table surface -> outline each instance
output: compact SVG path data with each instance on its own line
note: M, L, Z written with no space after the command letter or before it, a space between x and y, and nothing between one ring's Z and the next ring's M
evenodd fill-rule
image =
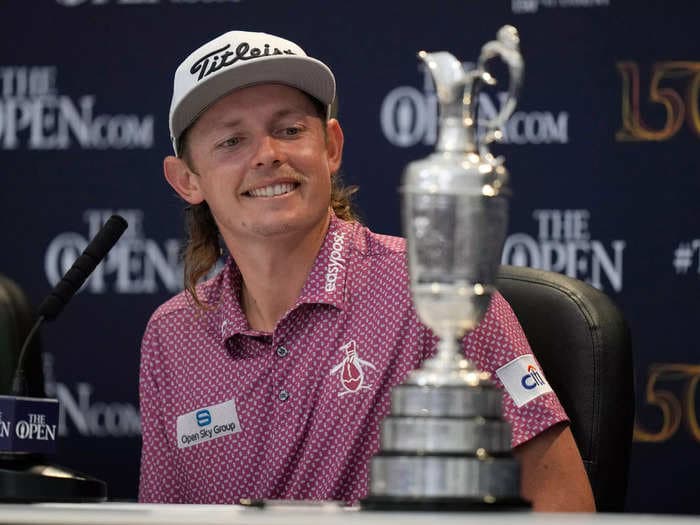
M321 522L325 525L388 525L392 523L404 525L434 524L438 519L442 525L450 525L459 523L493 525L499 524L516 525L680 525L700 523L700 517L664 515L626 514L565 514L526 512L471 512L467 513L405 512L388 512L368 511L353 507L342 507L333 503L295 503L286 502L269 504L265 509L227 505L159 505L128 503L79 504L0 504L0 524L49 524L54 525L75 524L124 525L155 524L188 524L205 525L209 524L246 525L313 525Z

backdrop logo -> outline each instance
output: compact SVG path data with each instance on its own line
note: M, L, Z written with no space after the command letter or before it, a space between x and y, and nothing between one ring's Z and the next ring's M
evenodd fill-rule
M67 7L74 7L85 4L96 6L107 5L107 4L128 6L135 5L150 5L162 3L183 4L205 4L228 3L236 3L241 0L166 0L139 0L56 0L57 4Z
M152 294L164 289L170 292L178 292L182 287L182 269L179 259L180 241L176 239L169 239L160 244L152 239L146 238L142 228L143 220L143 211L135 209L116 211L127 220L129 226L124 235L109 253L106 258L94 271L85 286L85 290L91 293L100 294L110 291L120 294ZM49 244L46 250L44 264L46 276L51 286L55 286L106 221L115 212L111 210L89 209L83 215L87 228L86 235L71 231L58 234Z
M423 91L411 86L400 86L390 91L383 100L380 112L381 128L386 139L395 146L406 148L417 144L432 145L436 143L438 120L438 103L433 82L426 68L420 63L419 68L423 75ZM568 143L568 128L569 116L568 112L553 113L549 111L516 111L506 123L502 142L514 144L535 144ZM501 92L494 97L482 91L479 95L479 122L494 119L507 97L507 93Z
M141 434L140 415L137 408L132 404L123 402L107 402L97 401L93 399L94 388L90 383L80 382L70 387L62 383L56 383L55 395L59 401L59 436L69 436L72 429L82 436L109 437L126 437L137 436Z
M92 384L85 382L78 382L71 386L55 381L53 353L43 353L42 357L46 391L47 397L56 398L59 402L59 419L58 432L59 436L68 436L76 432L81 436L104 437L132 437L141 435L141 423L139 410L134 404L127 402L112 401L108 402L96 399L93 395L95 390Z
M687 274L694 264L695 260L697 260L697 269L696 273L700 275L700 239L695 239L691 241L680 242L678 246L674 251L673 258L673 266L677 275Z
M533 217L538 225L538 237L534 238L526 233L516 233L507 237L502 254L502 264L533 267L562 273L585 281L599 289L603 289L604 279L617 292L621 291L623 286L623 253L625 246L625 240L612 240L607 247L601 240L591 240L588 225L591 213L587 210L553 210L533 210Z
M75 144L84 149L147 149L152 147L154 132L154 115L141 116L132 114L103 114L96 111L97 99L95 95L83 95L75 97L59 94L56 87L57 68L53 66L0 66L0 149L9 150L24 148L31 150L65 150Z
M685 124L696 136L700 138L700 109L698 103L700 92L700 62L680 61L661 62L653 64L648 84L641 84L638 63L626 61L617 63L617 69L621 76L622 84L622 127L616 132L616 140L621 141L664 141L673 138Z
M532 13L537 12L539 8L574 8L597 7L606 7L610 5L610 0L511 0L511 9L514 14Z

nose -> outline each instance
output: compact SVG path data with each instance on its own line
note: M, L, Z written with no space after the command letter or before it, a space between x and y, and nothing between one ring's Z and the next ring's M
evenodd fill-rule
M282 164L286 161L286 157L279 141L270 135L265 135L258 140L257 148L254 153L252 160L253 166L257 168L278 166Z

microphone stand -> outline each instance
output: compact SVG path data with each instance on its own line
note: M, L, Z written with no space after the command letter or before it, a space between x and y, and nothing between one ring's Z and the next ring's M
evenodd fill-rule
M107 497L107 486L103 481L49 462L45 454L14 452L1 452L0 457L0 503L20 503L59 502L72 503L105 501ZM26 337L18 358L12 389L12 396L22 397L41 398L45 397L42 372L38 353L38 340L34 338L44 317L40 316ZM37 371L35 381L27 385L24 372L27 362ZM23 312L18 312L21 318ZM16 334L21 337L25 334Z
M78 472L48 462L44 454L28 452L0 452L0 503L63 502L67 503L100 502L107 500L107 487L105 482ZM28 354L37 359L38 344L30 346L39 327L44 320L53 320L119 238L128 225L120 216L112 216L102 229L39 308L39 316L26 337L19 353L13 379L11 396L19 400L28 394L25 379L25 365ZM30 309L18 287L9 298L9 302L22 304L10 304L11 318L18 314L28 317ZM45 398L43 379L33 386L29 398ZM39 363L37 376L44 377ZM17 322L9 329L20 329ZM25 311L15 312L18 308Z
M47 462L45 457L41 455L16 453L12 454L0 453L0 503L27 503L50 502L73 503L104 502L107 498L107 490L106 483L100 480L72 470Z

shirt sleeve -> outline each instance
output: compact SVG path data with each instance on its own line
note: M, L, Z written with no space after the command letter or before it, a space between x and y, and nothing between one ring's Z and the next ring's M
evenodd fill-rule
M550 388L532 351L520 324L510 306L500 293L495 293L484 318L477 328L466 336L464 342L465 355L474 362L479 369L490 373L497 386L503 390L503 417L510 423L512 432L511 445L515 447L533 438L545 430L562 421L569 422L568 418L556 395ZM514 384L504 385L496 371L522 358L534 365L543 384L538 384L538 389L530 389L523 393L514 391L520 387L521 382L517 380ZM528 397L524 404L520 398L520 407L515 401L514 396L520 396L524 394ZM526 386L531 386L532 382L525 381Z
M160 392L162 381L161 345L156 321L151 318L142 341L139 386L140 407L142 426L142 446L139 491L139 503L178 503L176 473L173 448L169 447L162 412L162 405Z

